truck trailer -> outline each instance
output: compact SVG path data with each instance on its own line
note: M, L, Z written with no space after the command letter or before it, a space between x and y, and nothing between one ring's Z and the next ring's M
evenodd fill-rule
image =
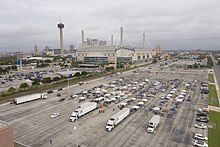
M154 115L150 120L148 124L147 132L152 133L156 132L155 131L155 130L159 124L160 122L160 116L158 115Z
M95 102L86 102L80 105L79 106L73 113L72 111L72 114L70 116L70 122L73 122L80 117L88 113L97 108L98 108L97 105L97 103Z
M36 93L38 94L34 94L20 97L16 98L15 98L13 102L16 104L21 104L27 102L36 100L41 99L45 99L48 97L44 94Z
M130 109L129 108L125 108L121 110L109 119L106 125L105 130L109 132L119 123L127 117L130 113Z

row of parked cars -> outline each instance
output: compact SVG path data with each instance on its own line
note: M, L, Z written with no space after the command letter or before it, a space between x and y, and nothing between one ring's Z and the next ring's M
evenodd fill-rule
M195 124L194 125L195 128L202 129L207 129L207 123L209 122L208 113L209 112L207 108L199 108L196 113L197 118L196 119L197 123ZM194 142L194 146L203 147L208 147L208 145L206 141L208 140L207 136L204 135L199 133L196 133L194 136L195 140Z

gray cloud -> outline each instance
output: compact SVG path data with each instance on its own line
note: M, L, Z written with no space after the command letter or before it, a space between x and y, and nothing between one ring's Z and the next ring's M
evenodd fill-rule
M39 48L43 49L47 44L54 48L59 48L59 33L56 25L60 20L60 16L65 26L64 30L65 44L66 49L71 44L76 44L80 39L81 30L84 30L86 37L96 38L110 41L110 35L114 34L117 43L119 38L119 30L122 25L124 27L125 37L125 42L128 44L137 45L141 44L141 37L143 32L145 32L150 42L154 45L159 42L166 49L195 49L199 48L210 49L219 49L220 43L220 11L219 9L220 1L216 0L158 0L153 1L147 0L138 0L134 1L128 0L79 0L67 0L63 1L53 0L21 0L17 1L12 0L0 1L0 7L1 11L0 16L0 51L17 51L21 50L26 51L32 50L36 39Z

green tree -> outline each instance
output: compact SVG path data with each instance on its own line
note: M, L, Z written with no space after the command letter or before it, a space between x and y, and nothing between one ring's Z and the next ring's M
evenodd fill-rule
M36 79L34 79L32 83L33 87L35 85L40 85L40 80Z
M155 57L152 62L153 63L157 63L157 59Z
M82 76L86 76L88 73L89 72L83 71L81 73Z
M54 76L53 81L59 81L60 79L60 77L55 77Z
M51 81L51 77L45 77L47 78L43 78L42 83L50 83Z
M16 89L14 87L10 87L8 90L8 92L14 92Z
M19 87L21 89L25 89L29 87L30 86L26 83L21 83Z
M74 77L80 77L81 76L80 72L76 72L74 75Z
M197 69L199 67L197 63L196 62L193 66L193 68Z
M108 67L107 66L105 70L108 71L114 70L114 67L112 66Z

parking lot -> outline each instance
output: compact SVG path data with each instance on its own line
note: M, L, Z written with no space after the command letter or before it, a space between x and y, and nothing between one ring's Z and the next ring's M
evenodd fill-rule
M48 94L47 100L39 100L19 105L9 104L0 105L0 119L11 123L14 127L14 136L15 140L29 146L65 146L115 146L150 146L154 147L167 146L193 146L194 139L193 137L195 133L200 133L207 136L207 129L198 129L194 127L196 116L196 111L200 108L207 107L206 96L201 97L200 90L200 85L199 81L207 80L207 73L202 71L184 71L178 70L178 72L167 70L160 70L152 65L152 69L142 67L136 72L131 71L111 77L102 78L92 81L81 86L70 86L68 94L68 88ZM70 115L83 101L79 103L79 97L85 97L85 101L91 101L99 97L104 97L111 102L92 112L80 118L75 122L69 122ZM133 110L131 113L126 119L121 122L110 132L105 131L105 126L110 117L119 111L122 103L127 103L123 106ZM151 134L146 131L148 122L155 112L150 108L160 107L159 115L161 116L161 121L154 134ZM176 106L175 97L179 95L183 89L188 94L184 97L191 97L190 101L185 100ZM177 91L166 101L160 97L166 97L175 86ZM57 111L60 115L54 119L49 116ZM137 104L144 99L148 100L143 106ZM66 100L59 102L60 97L57 97L58 92ZM190 83L195 85L195 89L191 89L186 86ZM134 110L132 106L139 106L139 110ZM69 99L71 95L78 95L73 99ZM107 99L105 94L112 94ZM135 98L131 102L131 98ZM102 105L105 102L101 101Z

